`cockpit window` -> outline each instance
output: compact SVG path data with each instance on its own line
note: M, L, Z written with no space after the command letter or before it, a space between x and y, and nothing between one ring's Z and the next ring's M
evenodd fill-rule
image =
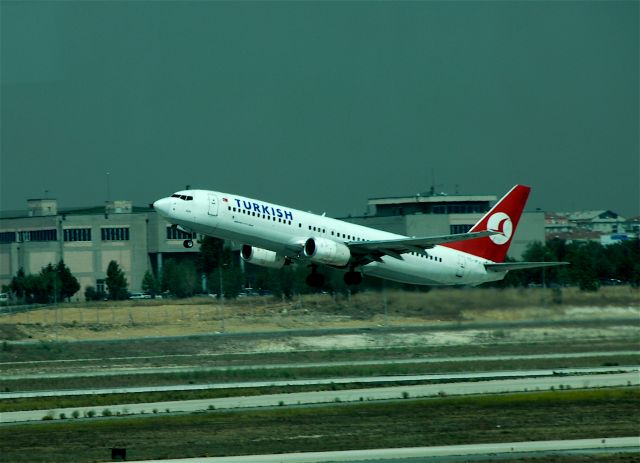
M173 198L177 198L183 200L189 201L193 200L193 196L182 195L178 194L172 194L171 197Z

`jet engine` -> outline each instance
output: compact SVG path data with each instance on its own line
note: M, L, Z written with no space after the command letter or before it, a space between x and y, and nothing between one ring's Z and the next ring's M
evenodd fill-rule
M260 266L279 269L285 265L287 259L283 256L279 256L276 252L260 248L253 247L249 245L243 245L241 251L241 256L244 261Z
M305 256L315 262L339 267L343 267L347 265L351 258L351 253L348 247L342 243L337 242L324 238L318 237L314 237L308 239L305 243L303 252Z

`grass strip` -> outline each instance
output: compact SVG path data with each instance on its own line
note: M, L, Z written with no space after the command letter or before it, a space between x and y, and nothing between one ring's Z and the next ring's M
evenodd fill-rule
M364 403L321 406L276 408L256 411L218 412L143 418L121 417L0 426L0 451L4 462L102 461L109 458L111 447L126 447L128 459L157 459L254 454L462 444L518 441L590 438L594 436L635 436L640 426L640 388L523 393L506 395L404 400L382 403Z
M640 354L634 355L606 356L600 357L537 359L525 359L431 363L336 366L297 368L260 368L244 370L198 371L167 373L129 374L89 377L0 380L0 390L4 392L73 389L87 389L117 387L133 387L238 382L249 381L292 380L322 378L338 378L351 377L428 374L467 372L502 371L510 371L532 369L550 369L630 365L640 364ZM6 402L0 399L0 412Z

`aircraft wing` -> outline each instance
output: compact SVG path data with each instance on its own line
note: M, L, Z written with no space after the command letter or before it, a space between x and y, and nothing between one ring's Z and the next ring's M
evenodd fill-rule
M510 270L525 269L537 268L564 265L568 265L570 262L508 262L506 263L489 263L484 265L487 271L502 272Z
M484 231L480 232L466 233L427 237L409 238L404 238L389 240L365 241L354 241L345 243L349 248L353 256L363 259L370 259L370 261L379 261L382 256L387 255L402 260L401 254L411 252L417 252L422 254L426 254L425 250L433 247L436 245L485 237L497 234L497 232L491 231Z

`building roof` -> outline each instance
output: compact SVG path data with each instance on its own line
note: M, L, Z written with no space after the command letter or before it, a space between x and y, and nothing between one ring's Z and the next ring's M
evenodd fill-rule
M498 198L494 195L449 195L445 194L427 195L418 194L411 196L368 198L368 205L394 205L410 203L434 203L465 202L492 202Z
M560 232L552 231L546 233L546 240L559 239L567 241L599 241L603 233L601 232L593 231L579 228L574 230L565 232Z
M51 215L50 217L60 216L61 215L100 215L105 213L105 205L100 206L93 206L58 209L57 214ZM28 210L11 210L9 211L0 211L0 219L10 219L29 218L33 217ZM131 211L128 213L143 213L152 212L154 209L150 206L133 206ZM110 214L121 214L114 212L110 212Z
M580 211L565 213L568 216L569 220L576 221L591 221L599 219L614 219L619 218L618 214L610 210L588 210L584 211Z

